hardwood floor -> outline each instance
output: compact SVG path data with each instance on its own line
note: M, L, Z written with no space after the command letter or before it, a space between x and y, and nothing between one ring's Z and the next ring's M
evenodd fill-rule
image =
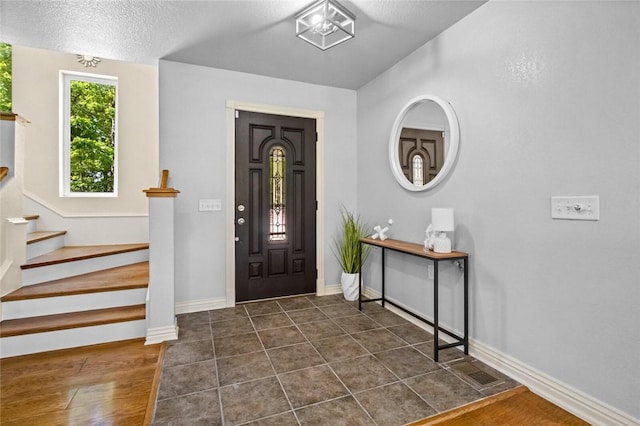
M26 425L137 425L150 424L164 348L163 344L144 346L144 339L131 340L4 359L0 361L0 421L3 426Z
M485 425L498 426L525 425L548 426L580 426L590 424L560 408L533 393L523 385L516 388L452 411L443 413L412 424L411 426L466 426L470 425L479 426Z

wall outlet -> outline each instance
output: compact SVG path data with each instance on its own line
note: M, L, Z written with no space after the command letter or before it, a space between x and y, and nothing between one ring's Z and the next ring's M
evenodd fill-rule
M551 199L551 217L554 219L579 220L590 220L595 221L599 220L599 196L553 196Z
M222 209L222 204L220 199L200 199L199 202L199 211L221 211Z

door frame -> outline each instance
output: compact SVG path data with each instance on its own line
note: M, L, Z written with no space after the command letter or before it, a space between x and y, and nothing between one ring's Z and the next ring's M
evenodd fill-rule
M316 120L317 141L316 146L316 195L318 206L316 213L316 265L318 272L318 276L316 280L316 294L325 295L325 283L324 274L325 270L324 253L324 111L310 110L227 100L225 108L226 116L226 205L225 214L226 258L226 307L235 307L235 176L235 110L245 111L305 118L312 118Z

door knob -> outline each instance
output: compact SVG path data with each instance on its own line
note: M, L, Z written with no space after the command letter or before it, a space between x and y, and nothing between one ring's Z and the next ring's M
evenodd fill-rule
M245 224L245 220L244 218L240 218L237 220L237 224L240 225L241 225Z

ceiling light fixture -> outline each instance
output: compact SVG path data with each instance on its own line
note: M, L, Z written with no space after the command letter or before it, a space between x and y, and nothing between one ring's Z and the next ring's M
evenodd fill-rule
M355 16L345 8L334 0L320 0L300 12L296 16L296 36L308 42L324 51L328 49L352 38L355 36Z
M78 54L77 56L77 60L78 62L86 67L96 67L97 65L101 60L100 58L90 55L84 55Z

